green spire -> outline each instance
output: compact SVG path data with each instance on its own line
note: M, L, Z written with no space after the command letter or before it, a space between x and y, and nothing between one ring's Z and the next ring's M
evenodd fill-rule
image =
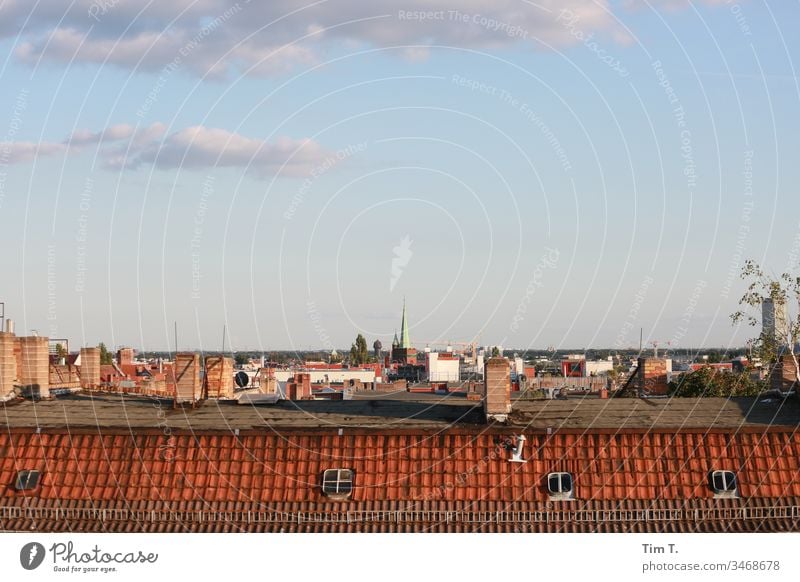
M407 322L405 298L404 300L401 327L401 341L400 348L412 348L411 343L409 337L409 332Z

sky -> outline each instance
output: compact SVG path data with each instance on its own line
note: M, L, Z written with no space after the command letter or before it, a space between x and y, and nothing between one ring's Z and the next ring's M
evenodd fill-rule
M737 275L745 259L754 259L774 274L797 270L800 253L800 167L800 91L795 64L800 48L798 2L645 0L533 1L343 0L254 2L221 0L28 2L0 0L0 297L18 332L70 339L70 348L103 343L149 350L172 349L176 322L179 349L220 350L224 333L229 350L346 349L359 332L388 346L407 303L411 340L419 347L450 341L519 348L626 348L655 342L672 348L740 346L756 332L729 322L746 285Z

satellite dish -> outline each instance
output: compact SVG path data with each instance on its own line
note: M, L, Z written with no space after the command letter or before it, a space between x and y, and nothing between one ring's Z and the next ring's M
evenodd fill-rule
M249 383L250 378L248 374L244 371L240 371L235 374L234 379L235 382L238 387L242 388L246 387Z

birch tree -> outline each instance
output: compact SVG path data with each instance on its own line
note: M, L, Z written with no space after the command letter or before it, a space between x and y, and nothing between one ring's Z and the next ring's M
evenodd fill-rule
M794 364L795 380L800 386L800 368L796 346L800 337L800 277L785 273L776 278L766 275L761 267L754 260L747 260L739 276L750 283L739 302L740 309L731 315L734 324L745 323L754 327L760 324L762 328L761 334L753 340L753 351L767 364L771 366L783 356L790 356ZM761 307L766 300L771 300L779 313L783 312L782 317L775 317L766 327L762 317ZM768 333L767 327L774 327L774 333ZM758 313L760 317L753 316L754 311Z

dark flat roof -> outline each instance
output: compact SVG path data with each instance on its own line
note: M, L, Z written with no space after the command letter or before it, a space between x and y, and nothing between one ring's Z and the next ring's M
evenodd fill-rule
M463 394L438 395L400 392L387 394L358 394L350 401L325 401L281 402L275 405L239 405L234 402L208 400L195 409L188 407L173 408L172 403L139 396L77 394L41 402L17 401L0 405L0 427L6 430L54 430L73 429L143 431L150 429L162 430L166 427L176 431L213 431L291 429L335 430L341 428L387 431L451 430L486 431L481 402L468 401ZM599 431L667 429L706 430L792 430L800 425L800 404L794 399L760 399L750 398L615 399L601 400L590 396L547 401L515 400L512 414L507 425L495 425L495 429Z

